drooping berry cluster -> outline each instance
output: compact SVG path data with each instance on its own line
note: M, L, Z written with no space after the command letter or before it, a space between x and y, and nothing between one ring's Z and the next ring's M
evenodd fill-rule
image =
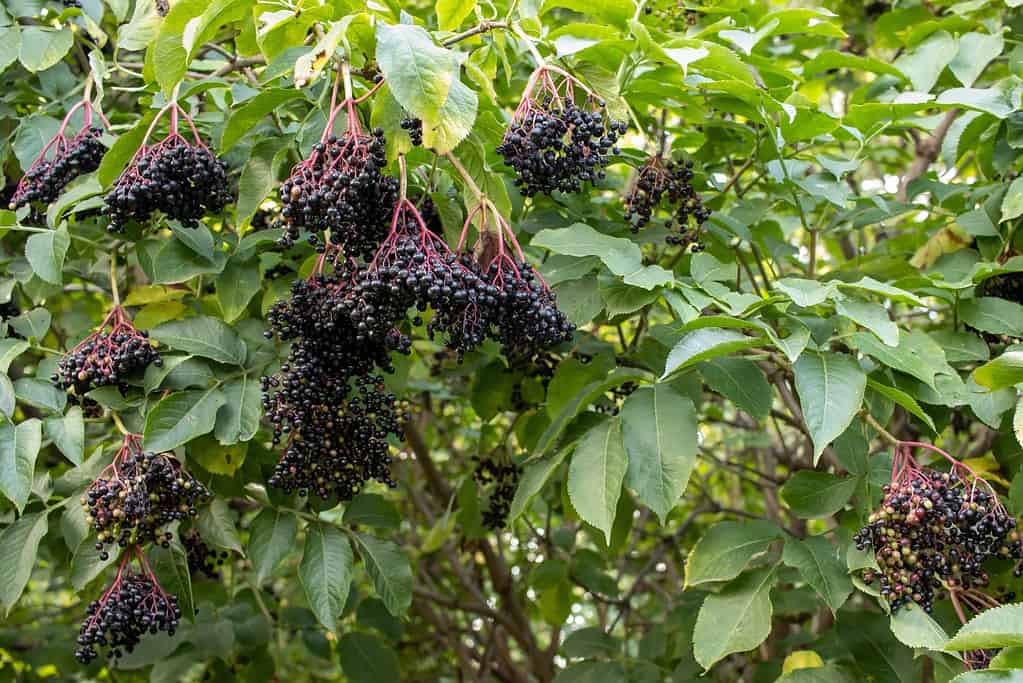
M423 123L421 119L407 115L400 120L400 127L408 133L412 146L421 146L423 141Z
M233 199L225 165L209 149L202 141L193 123L175 102L162 110L152 124L146 136L147 141L164 111L170 111L170 132L162 141L153 145L143 143L105 198L106 208L110 221L108 228L111 232L122 232L129 221L147 222L156 210L188 227L196 227L199 220L208 213L218 213ZM193 136L192 143L185 139L178 131L179 117L183 117L190 126Z
M120 306L115 306L108 314L97 331L87 337L61 358L58 364L58 371L53 377L54 382L61 388L80 398L93 389L104 386L119 386L123 391L126 387L125 380L132 374L145 369L151 363L159 367L163 363L145 331L137 330Z
M349 500L372 478L393 486L389 471L390 451L388 436L400 436L405 406L385 388L375 368L391 371L389 351L409 353L410 341L393 328L379 339L371 339L352 322L346 304L352 295L353 275L361 271L352 261L339 261L337 272L294 282L291 298L277 303L266 316L273 332L283 341L292 341L288 359L277 375L262 378L264 410L274 429L273 443L282 447L282 456L269 483L285 490ZM322 257L318 269L327 261Z
M218 567L224 564L228 557L228 553L224 551L219 552L209 546L195 529L190 529L186 532L179 534L179 538L185 551L190 574L194 578L201 576L211 579L219 578Z
M76 104L65 117L57 133L45 146L26 172L9 201L9 206L12 210L30 204L50 204L70 182L79 176L97 170L106 150L100 140L102 126L92 126L93 115L97 114L103 121L102 116L95 112L90 101L86 99ZM84 118L81 130L69 139L64 136L71 118L78 109L82 109Z
M380 172L386 165L386 146L383 129L377 128L369 135L363 133L354 100L349 98L333 108L321 140L315 145L309 157L296 165L280 190L284 232L281 243L288 247L298 239L303 229L312 232L310 241L317 242L316 233L329 230L332 242L343 247L347 256L370 257L386 234L388 220L398 192L398 181ZM343 110L347 113L347 128L341 136L335 136L332 132L335 117Z
M984 280L977 287L978 296L996 297L1017 303L1023 303L1023 272L1010 272L997 275Z
M521 471L519 466L509 461L505 461L488 457L472 456L475 466L473 472L474 479L483 489L489 489L489 496L487 505L482 514L483 525L488 529L497 530L505 527L511 504L514 498Z
M864 581L879 580L880 593L890 604L893 610L911 601L930 612L940 591L958 591L985 587L989 580L983 565L989 558L1022 559L1023 551L1016 520L1008 514L989 485L968 468L933 446L914 443L901 443L896 449L891 483L884 487L885 496L881 508L870 515L867 525L853 537L858 548L873 550L880 571L867 570ZM911 453L913 447L923 447L941 454L953 463L951 473L918 466Z
M87 615L80 629L75 656L80 663L87 664L99 656L98 649L107 649L106 656L115 662L126 653L131 653L145 635L164 632L171 636L176 632L182 613L176 597L164 591L140 550L133 554L126 554L118 570L116 578L99 599L92 602L87 609ZM142 571L136 573L129 566L133 558L139 561Z
M616 141L628 128L624 122L608 120L602 101L570 75L547 64L533 73L497 152L503 156L505 163L514 169L516 176L515 182L524 196L559 191L569 193L580 192L584 183L594 183L605 176L604 169L609 162L609 154L617 154ZM576 105L574 91L576 87L585 88L587 95L582 106ZM552 74L561 76L560 82L556 82Z
M672 214L666 221L664 227L677 232L667 238L667 242L696 250L701 249L700 238L703 225L710 216L710 210L703 207L701 199L691 184L693 177L691 160L681 163L670 160L666 162L656 155L642 166L625 201L626 205L625 217L634 232L647 225L663 205Z
M168 548L172 535L162 529L172 522L197 516L197 506L210 497L210 491L184 469L178 460L168 453L151 453L143 449L140 437L129 433L112 461L83 495L81 501L87 512L87 519L97 535L96 549L100 551L101 559L106 559L108 545L116 544L123 547L158 543Z

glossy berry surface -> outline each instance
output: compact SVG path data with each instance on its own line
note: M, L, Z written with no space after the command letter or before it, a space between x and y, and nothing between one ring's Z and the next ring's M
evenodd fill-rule
M658 212L663 210L671 214L665 222L665 228L675 231L667 238L667 242L697 251L701 249L700 237L703 227L711 212L702 205L702 201L692 184L693 176L691 160L681 163L669 160L665 162L658 157L652 157L639 171L625 202L626 206L625 217L634 232L649 224Z
M14 209L34 203L48 204L55 200L64 188L73 180L81 175L96 171L106 150L101 141L102 127L87 127L66 142L62 135L52 141L53 156L49 159L45 158L45 152L25 173L9 203L10 208Z
M58 370L53 379L59 387L80 398L93 389L104 386L119 386L123 390L126 386L125 380L130 376L139 373L151 364L161 366L162 362L146 332L137 330L120 307L114 307L99 329L70 350L58 363Z

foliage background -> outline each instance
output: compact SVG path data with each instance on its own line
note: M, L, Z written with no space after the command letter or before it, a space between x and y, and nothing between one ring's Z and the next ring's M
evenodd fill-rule
M889 616L856 574L868 561L850 543L890 476L889 436L933 441L987 473L1017 515L1023 513L1023 416L1015 385L1023 376L1012 346L1023 336L1023 304L983 294L984 280L1023 269L1016 230L1023 215L1020 1L908 2L662 2L545 0L360 3L356 0L172 0L166 17L152 0L83 0L80 10L45 0L7 0L0 9L0 162L14 183L91 80L116 135L99 171L77 180L43 215L0 211L0 300L6 302L0 351L0 603L0 676L6 680L500 681L693 681L705 670L717 681L947 681L963 673L947 638L961 626L946 605ZM311 249L274 250L275 232L252 227L258 208L273 208L274 186L321 135L331 79L324 55L348 54L358 75L382 69L388 83L362 111L388 133L392 155L407 151L413 186L431 192L451 242L473 200L444 152L452 152L512 223L579 331L548 383L487 347L457 364L419 330L412 355L388 381L414 403L414 417L394 464L397 489L373 488L347 506L327 510L264 488L275 459L261 415L258 376L273 369L282 351L262 337L264 313L315 259ZM172 448L217 495L196 523L209 542L232 553L219 581L188 579L178 546L153 553L166 583L201 609L175 637L153 636L115 671L75 665L71 652L84 609L109 580L111 562L100 562L76 500L120 440L109 417L87 417L48 382L60 353L96 326L110 304L112 267L136 322L162 344L165 368L139 379L127 395L100 389L93 398L158 448ZM531 48L585 80L631 128L620 158L597 188L579 195L521 200L495 150L533 64ZM195 231L168 224L111 237L97 208L158 108L176 95L234 172L238 203ZM702 254L679 253L656 226L633 235L623 223L623 199L634 167L657 149L693 160L698 188L713 211ZM508 529L494 534L480 527L487 496L473 481L471 456L497 453L524 465ZM971 647L1006 648L991 671L963 674L958 681L1020 680L1023 610L1018 604L979 625ZM356 551L316 576L301 563L313 542ZM402 107L424 120L425 148L412 148L398 125ZM992 568L997 588L1020 591L1007 566ZM357 95L372 84L357 76Z

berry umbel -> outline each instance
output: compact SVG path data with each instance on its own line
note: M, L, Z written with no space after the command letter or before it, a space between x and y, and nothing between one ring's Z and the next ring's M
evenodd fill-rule
M233 199L225 166L202 141L193 121L176 102L172 102L158 112L146 133L142 144L105 198L107 212L110 219L108 229L112 232L122 232L129 221L147 222L157 210L188 227L197 227L199 219L210 213L218 213ZM168 112L170 120L168 135L158 143L150 145L148 141L162 118ZM193 136L190 142L178 131L181 118L187 123Z
M544 64L531 75L511 122L497 151L516 174L515 182L523 196L532 196L539 193L550 194L556 191L571 193L580 192L585 183L594 183L604 177L610 154L617 154L616 141L628 128L624 122L609 120L603 101L577 79L559 68ZM584 93L582 105L576 103L576 88Z
M662 208L671 214L665 222L665 228L676 231L667 238L668 243L678 245L698 252L702 247L700 240L704 225L711 212L703 206L700 197L692 186L692 161L680 162L663 160L659 155L649 159L639 170L625 201L626 206L625 217L634 233L649 223Z
M114 306L96 331L80 342L58 362L58 372L52 377L59 387L80 398L93 389L104 386L118 386L124 391L127 386L125 381L127 377L146 368L151 363L159 367L162 362L146 332L137 330L120 306Z
M94 110L91 100L83 99L69 110L55 136L50 139L25 173L10 200L9 206L12 210L30 204L50 204L70 182L81 175L96 171L106 150L100 139L103 127L92 125L94 116L110 127L101 113ZM80 131L69 138L66 134L72 117L80 108L83 113L83 122Z

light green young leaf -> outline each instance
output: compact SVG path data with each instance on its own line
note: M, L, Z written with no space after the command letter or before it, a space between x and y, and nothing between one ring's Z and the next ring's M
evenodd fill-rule
M803 413L803 418L814 444L814 463L818 460L825 447L846 430L861 407L867 378L855 359L848 355L828 352L820 353L809 352L802 355L794 366L795 383Z
M63 266L71 240L66 228L32 234L25 243L25 254L36 275L47 282L58 285L63 282Z
M944 649L954 651L1000 648L1023 645L1023 603L1013 603L986 610L977 615L959 629L954 637L945 644Z
M771 543L782 536L782 532L775 524L762 520L751 520L744 522L726 521L717 523L708 530L693 547L686 562L685 573L685 587L688 588L705 583L728 581L738 576L753 557L767 550Z

